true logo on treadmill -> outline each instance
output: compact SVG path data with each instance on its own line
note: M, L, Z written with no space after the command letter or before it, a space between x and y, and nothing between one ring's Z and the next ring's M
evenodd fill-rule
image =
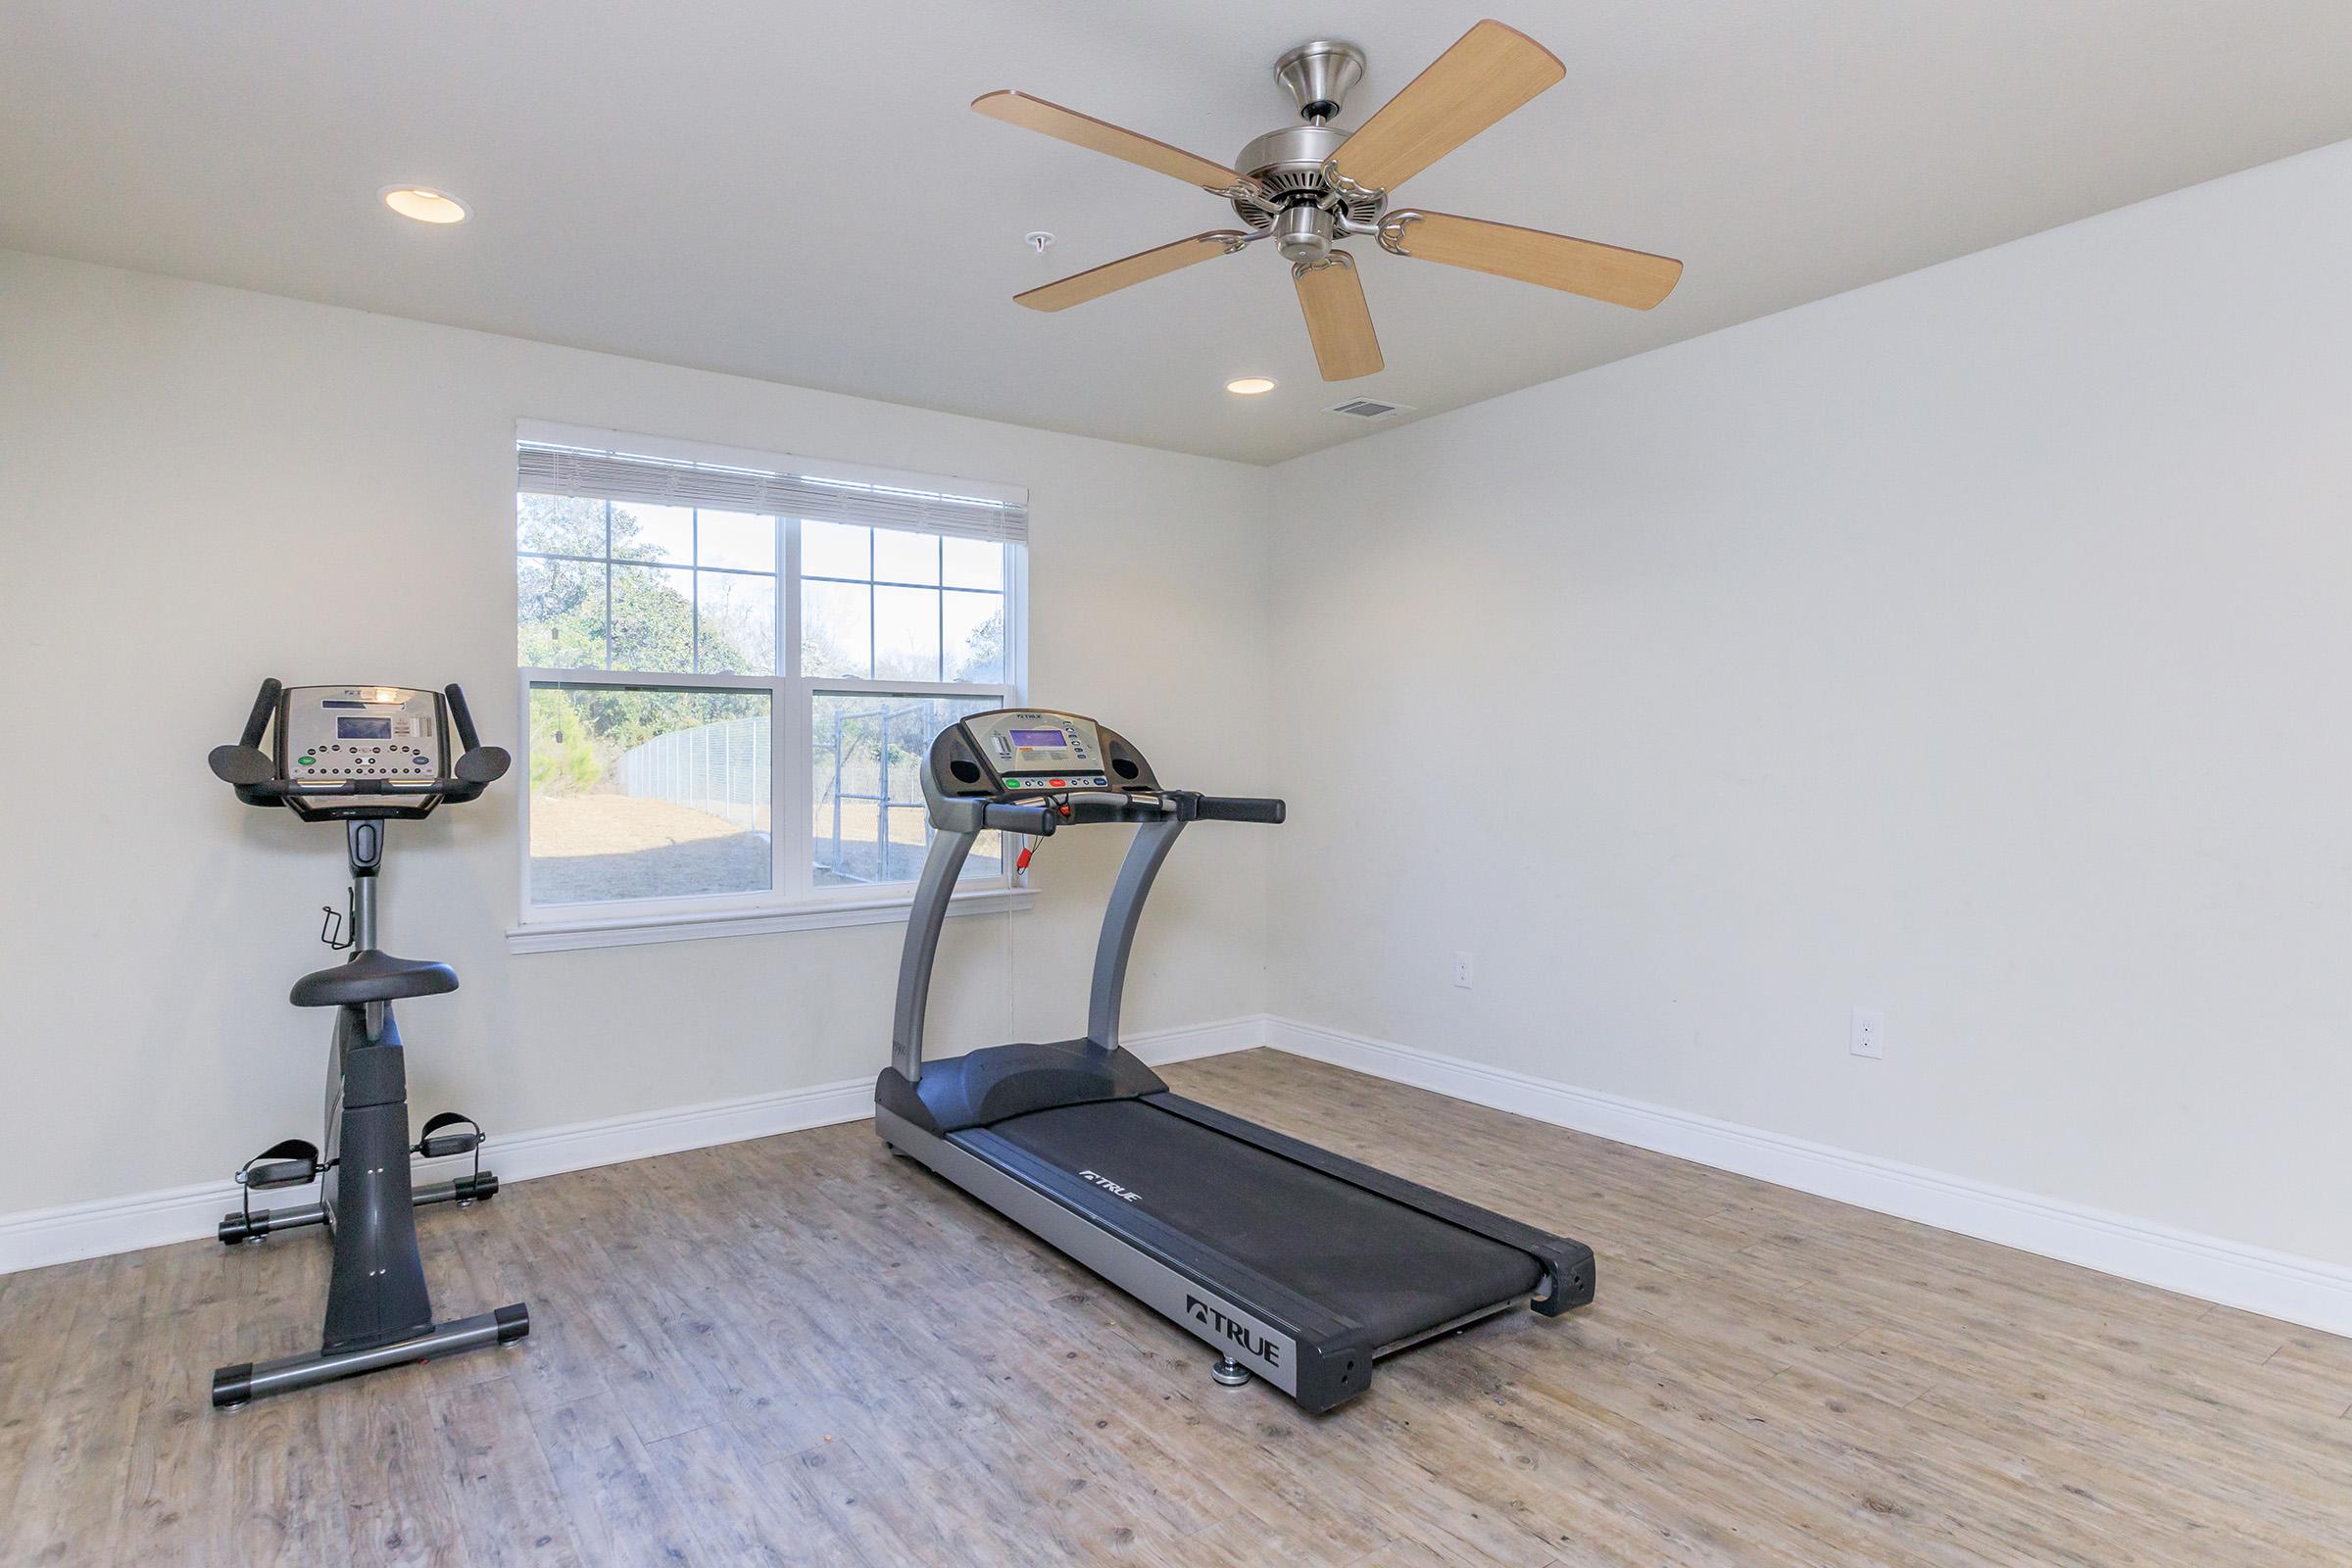
M1267 1337L1256 1334L1246 1326L1229 1318L1220 1310L1188 1294L1186 1300L1186 1313L1201 1326L1207 1327L1271 1366L1279 1367L1279 1349Z
M1079 1174L1085 1179L1104 1189L1125 1201L1138 1201L1141 1195L1090 1169L1084 1169Z

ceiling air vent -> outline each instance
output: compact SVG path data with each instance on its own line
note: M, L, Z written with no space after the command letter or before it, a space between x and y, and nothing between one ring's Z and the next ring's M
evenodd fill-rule
M1384 418L1409 410L1407 406L1360 398L1346 401L1332 407L1326 412L1357 418L1372 419Z

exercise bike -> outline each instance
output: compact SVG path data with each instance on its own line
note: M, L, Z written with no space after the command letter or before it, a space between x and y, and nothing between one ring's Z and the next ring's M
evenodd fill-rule
M376 891L389 820L422 820L441 805L473 801L511 765L505 749L481 746L462 692L361 686L285 687L265 679L237 744L213 749L209 766L248 806L290 808L301 820L344 822L349 871L348 937L330 906L320 939L352 956L297 980L288 999L295 1006L334 1008L321 1145L288 1139L250 1160L237 1174L245 1199L218 1227L222 1244L258 1243L275 1232L323 1224L332 1235L334 1252L319 1349L257 1364L243 1361L215 1371L212 1405L234 1409L250 1399L528 1336L528 1307L519 1301L461 1319L435 1322L412 1215L417 1205L451 1200L464 1205L495 1196L498 1178L480 1167L481 1128L470 1117L447 1111L429 1119L412 1146L403 1049L391 1004L457 990L459 977L447 963L398 958L379 949ZM474 1154L470 1174L420 1186L412 1182L411 1157L440 1158ZM285 1208L253 1208L253 1192L301 1186L320 1182L318 1200ZM464 750L451 758L452 727Z

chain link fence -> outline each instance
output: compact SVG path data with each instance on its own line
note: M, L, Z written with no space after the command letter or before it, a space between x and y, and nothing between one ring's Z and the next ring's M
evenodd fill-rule
M631 797L658 799L714 816L741 828L764 832L770 827L770 722L762 717L729 720L662 733L621 755L616 772L620 793Z

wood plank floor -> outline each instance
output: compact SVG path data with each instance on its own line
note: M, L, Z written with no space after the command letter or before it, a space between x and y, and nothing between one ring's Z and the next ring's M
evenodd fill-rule
M1601 1258L1598 1304L1561 1321L1520 1312L1384 1362L1367 1396L1317 1419L1266 1389L1214 1386L1204 1349L911 1163L894 1159L858 1124L520 1184L473 1210L428 1209L419 1220L444 1313L527 1298L535 1329L527 1343L212 1414L205 1394L216 1362L300 1349L314 1334L328 1249L315 1233L229 1251L201 1242L0 1280L0 1563L1135 1564L1165 1568L1269 1563L1404 1568L1566 1564L2347 1564L2352 1546L2352 1344L1297 1059L1258 1051L1168 1070L1178 1089L1592 1244Z

